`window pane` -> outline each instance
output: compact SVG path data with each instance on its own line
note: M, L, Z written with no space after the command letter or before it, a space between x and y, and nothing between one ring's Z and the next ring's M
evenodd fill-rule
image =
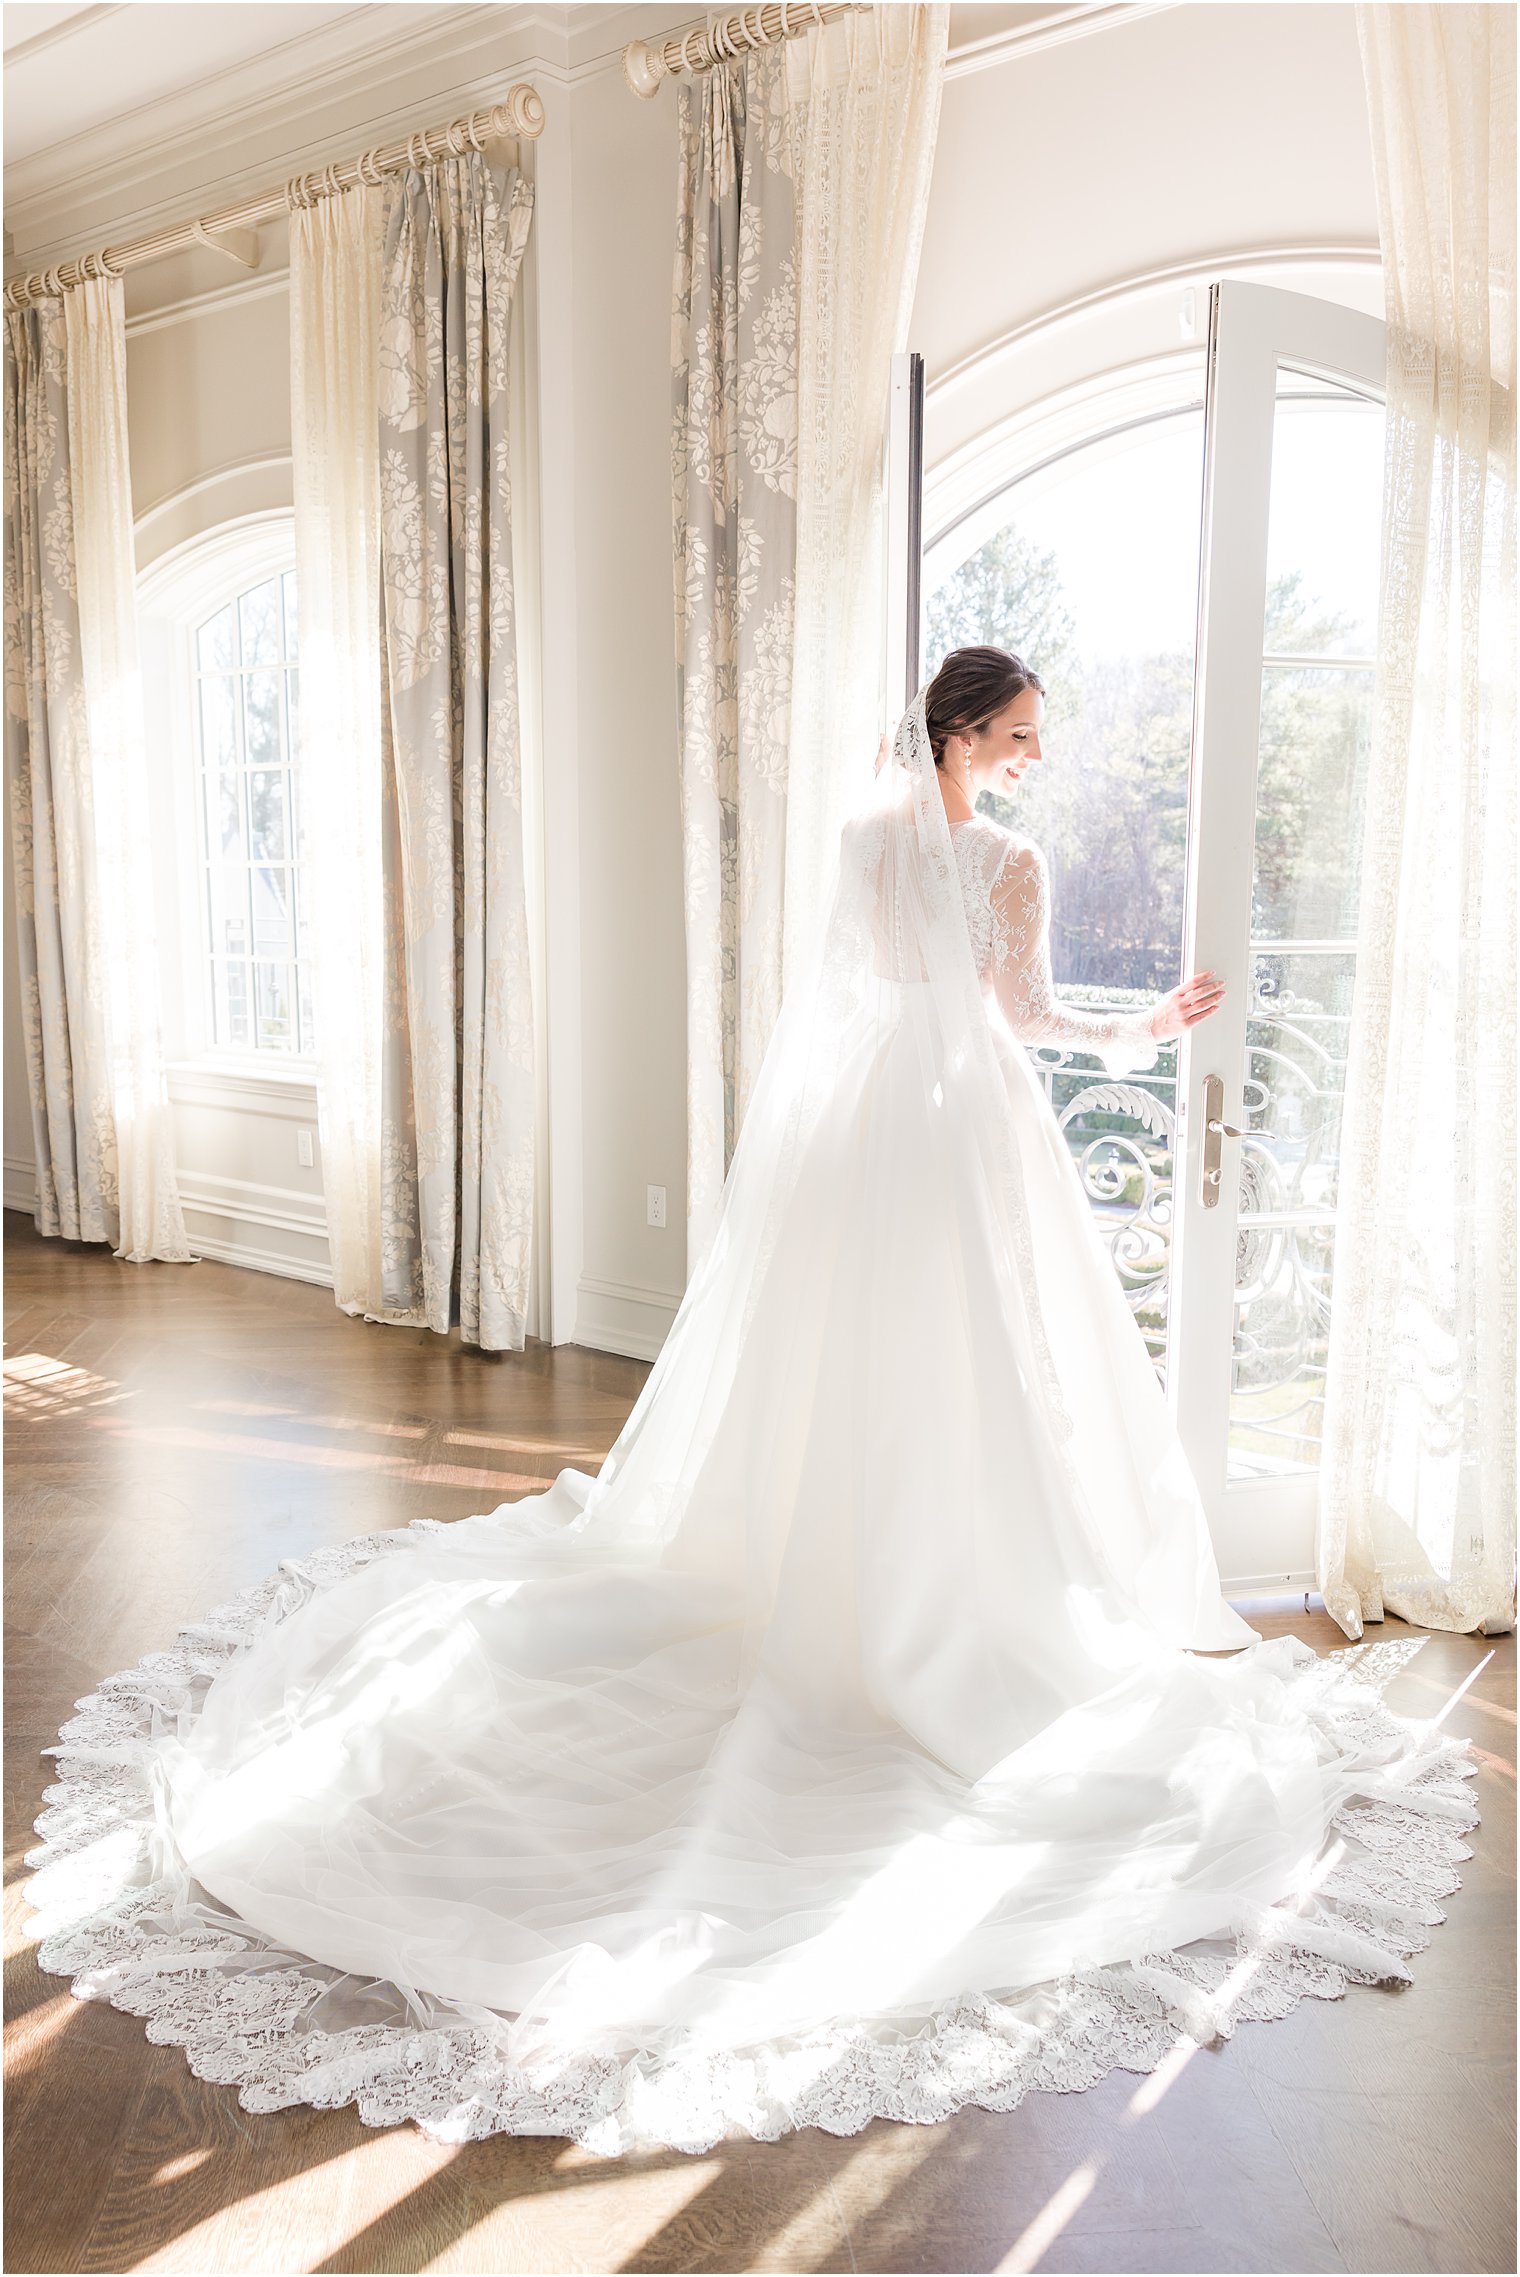
M250 851L254 861L284 861L288 856L288 843L285 802L286 780L283 769L253 769L249 775L249 807Z
M208 887L212 954L216 956L246 956L250 947L248 928L248 871L244 866L212 862L208 871Z
M300 1028L300 1049L307 1054L315 1051L315 1029L310 970L306 964L302 963L297 965L297 974Z
M277 765L281 758L279 695L279 675L274 672L261 671L248 674L244 682L244 719L246 762L250 766Z
M213 963L213 983L217 1040L220 1044L246 1047L250 1043L249 1022L248 969L242 960L215 959Z
M290 953L294 946L289 871L257 866L252 873L254 953L261 956L278 956Z
M288 571L283 574L282 582L285 618L285 656L293 661L298 654L298 629L296 579L294 571Z
M257 1044L262 1047L290 1049L292 1042L292 1004L290 967L284 963L256 961L254 965L255 1028Z
M242 662L245 667L273 664L280 660L279 593L277 583L272 579L241 596L238 606L242 639Z
M1368 670L1327 667L1267 665L1263 667L1255 835L1252 935L1265 940L1355 939L1358 930L1359 870L1347 850L1361 845L1372 721L1373 675Z
M246 857L243 793L244 775L237 768L226 768L207 773L206 780L207 849L209 859L241 860Z
M1378 617L1384 438L1384 407L1281 367L1273 429L1267 567L1268 609L1266 646L1301 654L1371 658L1375 653Z
M235 637L233 608L230 603L200 628L198 635L198 661L201 671L229 671L236 667Z
M202 679L200 690L202 761L209 767L236 764L235 682L230 678L217 676Z

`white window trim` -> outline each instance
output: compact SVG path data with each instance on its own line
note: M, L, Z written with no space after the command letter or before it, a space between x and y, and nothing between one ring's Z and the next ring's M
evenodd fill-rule
M1026 497L1037 494L1043 474L1059 481L1066 457L1108 443L1122 449L1134 427L1203 409L1209 285L1214 278L1243 277L1381 314L1382 288L1378 249L1286 247L1196 259L1094 294L1015 328L928 382L926 390L922 586L925 597L982 547L1008 519L1008 491L1020 484Z
M216 1044L210 975L207 963L206 864L199 823L200 771L193 705L195 679L194 632L209 616L272 571L289 568L294 560L294 522L290 509L270 509L239 517L170 550L138 579L138 604L146 658L157 659L147 707L157 713L165 739L161 814L175 889L167 895L169 922L161 927L167 1013L174 1004L165 1065L173 1097L221 1091L229 1103L246 1103L249 1086L282 1086L302 1106L316 1099L317 1061L313 1054L260 1052Z

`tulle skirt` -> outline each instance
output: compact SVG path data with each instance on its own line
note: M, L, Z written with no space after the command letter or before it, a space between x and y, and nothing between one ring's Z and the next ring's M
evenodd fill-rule
M999 1041L1027 1208L1011 1244L954 1113L955 1069L940 1068L940 1110L923 1107L934 1039L912 1000L892 1032L866 1034L778 1218L732 1203L626 1428L597 1478L566 1468L544 1492L452 1525L422 1524L292 1568L80 1706L40 1877L45 1962L140 2013L255 2106L354 2099L374 2122L412 2116L442 2135L558 2131L613 2152L650 2139L701 2149L727 2131L859 2125L877 2109L915 2120L1159 2059L1181 2030L1205 2036L1355 1978L1403 1975L1473 1816L1461 1742L1391 1715L1368 1684L1290 1638L1263 1643L1223 1601L1197 1490L1048 1103L1021 1048Z

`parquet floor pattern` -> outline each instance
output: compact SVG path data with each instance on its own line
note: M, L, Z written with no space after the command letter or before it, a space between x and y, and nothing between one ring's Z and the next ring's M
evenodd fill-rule
M38 1973L23 1927L22 1860L50 1767L39 1758L77 1697L291 1554L423 1516L463 1516L546 1484L565 1463L595 1472L646 1378L645 1364L569 1346L485 1357L449 1339L347 1319L324 1289L205 1261L189 1267L122 1265L103 1248L41 1241L26 1218L6 1213L6 2269L12 2272L645 2271L1485 2271L1514 2269L1514 1640L1431 1636L1388 1695L1406 1713L1436 1713L1465 1685L1448 1721L1480 1746L1482 1823L1464 1884L1407 1990L1360 1988L1140 2079L1120 2073L1083 2096L1033 2095L1009 2115L967 2110L936 2128L877 2122L851 2139L808 2130L779 2142L608 2162L559 2141L504 2138L449 2151L407 2129L368 2131L349 2110L248 2116L232 2090L195 2081L177 2050L149 2046L140 2024ZM1300 1616L1258 1625L1291 1628L1323 1650L1343 1641L1327 1620Z

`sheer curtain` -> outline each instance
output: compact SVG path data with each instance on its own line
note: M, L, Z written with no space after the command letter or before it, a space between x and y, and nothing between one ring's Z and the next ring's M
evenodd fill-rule
M891 355L906 338L937 119L949 10L929 6L869 11L731 60L681 87L673 342L673 490L676 636L688 993L688 1278L711 1240L722 1189L784 988L822 918L822 854L837 842L845 754L875 750L880 698L881 478Z
M878 7L834 21L785 46L797 124L798 274L798 506L795 649L787 794L784 968L787 981L806 964L822 929L824 879L848 804L849 766L875 751L880 730L883 657L884 489L882 474L890 394L890 357L906 348L937 136L949 13L948 6Z
M160 974L152 898L147 767L137 643L135 569L127 437L124 314L120 278L104 276L6 314L5 378L6 740L23 1021L36 1165L35 1223L42 1234L109 1243L124 1261L193 1261L184 1227L162 1050Z
M318 202L295 217L292 236L293 376L298 573L302 582L307 821L318 891L315 968L324 1175L337 1304L368 1319L449 1331L485 1349L521 1349L525 1341L535 1178L533 1028L524 862L508 457L509 334L514 294L531 218L532 189L519 172L472 153Z
M1517 813L1515 763L1515 11L1482 5L1358 5L1357 22L1370 111L1385 281L1388 345L1380 632L1355 1007L1346 1078L1334 1309L1328 1361L1318 1560L1325 1603L1350 1637L1388 1611L1425 1626L1499 1633L1513 1627L1515 1542Z
M380 547L378 425L381 193L363 184L292 213L290 252L293 495L301 630L302 770L300 807L307 875L312 878L313 997L319 1048L318 1106L324 1195L335 1301L347 1313L374 1317L396 1242L387 1229L400 1182L396 1140L382 1120L381 1066L395 1011L388 987L380 844Z

